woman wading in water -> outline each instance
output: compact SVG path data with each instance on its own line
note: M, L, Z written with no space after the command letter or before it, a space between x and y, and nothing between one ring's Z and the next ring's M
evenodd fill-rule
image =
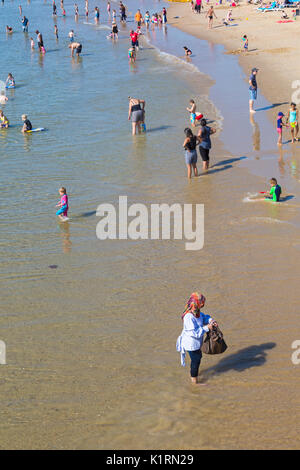
M193 134L191 130L192 129L186 128L184 131L186 137L184 141L183 146L185 150L185 160L187 167L188 178L190 179L192 174L192 168L194 172L194 176L196 177L198 176L197 163L197 155L196 146L199 141L198 137L194 135Z
M203 335L214 327L218 325L210 316L203 313L201 311L205 304L205 297L201 294L194 292L190 297L186 305L183 313L181 317L183 321L183 329L181 334L177 340L176 347L177 351L181 353L181 365L185 367L185 353L188 352L191 359L191 365L190 369L191 381L194 385L198 383L197 378L202 355L201 349L203 341Z
M137 99L130 97L128 97L129 101L129 105L128 120L132 119L132 135L136 135L136 129L138 129L138 133L141 133L141 125L144 121L144 117L145 101L143 100Z

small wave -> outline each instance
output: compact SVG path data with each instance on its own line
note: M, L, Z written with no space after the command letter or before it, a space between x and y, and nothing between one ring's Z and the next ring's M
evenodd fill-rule
M192 64L181 58L169 53L162 51L156 46L152 43L150 39L144 36L143 38L158 54L161 59L169 65L172 65L176 67L184 65L185 69L190 72L197 73L203 76L206 76L199 69L196 65ZM222 129L224 119L219 109L217 109L212 101L205 95L199 95L199 99L203 107L210 113L215 114L216 118L215 123L217 130ZM163 72L158 67L157 72ZM154 69L151 70L154 71Z
M256 192L257 193L247 193L247 196L243 198L242 202L257 202L264 201L264 199L262 195ZM258 197L259 196L261 197Z
M112 29L111 26L105 25L99 25L101 26L97 26L96 29L101 30L110 30Z
M254 217L247 217L242 219L230 221L231 225L235 225L248 224L252 222L257 223L277 224L281 224L294 225L290 222L270 217L256 216L252 216Z
M188 62L181 58L169 53L165 52L161 50L155 45L150 41L150 39L144 36L145 41L155 49L155 50L161 58L165 60L165 61L174 65L184 65L186 69L192 72L196 72L202 75L204 75L198 68L198 67L193 64Z

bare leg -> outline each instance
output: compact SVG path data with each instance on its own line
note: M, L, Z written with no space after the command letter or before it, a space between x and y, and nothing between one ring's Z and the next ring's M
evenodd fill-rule
M197 177L198 176L198 172L196 164L191 165L193 166L194 176Z
M187 173L188 179L191 179L191 164L187 164Z
M253 108L254 101L253 100L249 100L249 109L250 113L255 113L255 110Z

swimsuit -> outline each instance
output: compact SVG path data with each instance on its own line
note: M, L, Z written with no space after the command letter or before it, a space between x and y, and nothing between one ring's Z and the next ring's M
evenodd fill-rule
M295 110L290 110L290 113L289 120L291 128L295 128L297 124L297 111Z
M195 122L196 117L196 113L190 113L190 119L192 124L196 123Z

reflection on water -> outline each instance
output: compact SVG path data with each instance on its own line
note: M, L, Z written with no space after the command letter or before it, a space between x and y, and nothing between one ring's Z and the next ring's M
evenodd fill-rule
M254 118L253 113L249 113L250 121L251 124L253 128L252 140L253 144L253 150L256 151L260 151L260 131L258 123L256 122Z
M70 226L69 222L64 222L66 223L60 223L59 225L60 233L62 241L62 248L64 253L71 253L72 243L70 239Z

